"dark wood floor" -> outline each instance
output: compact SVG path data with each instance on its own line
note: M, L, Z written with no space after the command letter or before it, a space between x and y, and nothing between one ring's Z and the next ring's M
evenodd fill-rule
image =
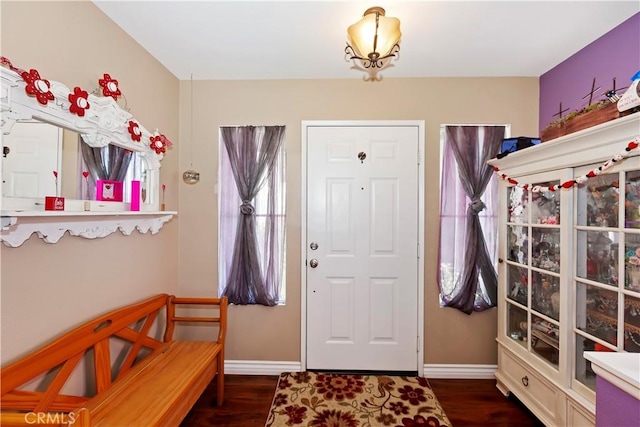
M467 380L429 379L430 383L447 416L455 427L479 426L506 427L539 427L543 425L513 397L506 398L497 390L494 380ZM213 384L205 391L181 425L182 427L205 426L263 427L269 410L277 382L277 376L227 375L225 379L225 400L223 406L217 407L215 403L216 392Z

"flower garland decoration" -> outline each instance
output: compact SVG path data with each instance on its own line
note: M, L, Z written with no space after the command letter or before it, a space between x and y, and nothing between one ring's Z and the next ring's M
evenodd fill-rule
M112 78L109 74L105 73L102 79L99 79L98 84L103 88L102 92L105 97L110 96L116 101L118 97L122 94L118 86L118 80Z
M15 67L8 58L0 55L0 65L8 68L17 74L20 75L25 83L25 91L28 95L35 96L40 104L47 105L48 101L55 101L55 96L51 90L51 83L47 80L42 78L36 69L32 69L28 72L22 69ZM67 98L70 103L69 112L84 118L86 110L90 109L89 96L88 92L78 87L74 87L74 90L67 95ZM107 97L111 97L117 102L118 97L123 95L118 86L118 80L112 78L109 74L105 73L102 79L98 80L103 96ZM172 148L173 143L165 135L161 134L157 131L150 138L149 147L158 154L165 153L167 149ZM139 124L134 120L128 120L121 125L126 126L132 140L138 142L142 141L142 135L143 131ZM88 180L88 172L83 171L83 177ZM54 176L57 181L57 171L54 171ZM94 90L93 94L97 94Z
M75 87L73 93L69 93L68 99L71 104L69 108L70 112L79 116L82 117L84 116L86 110L90 108L90 105L88 101L88 95L87 91L83 90L79 87Z
M0 56L0 65L6 66L6 67L20 75L26 71L18 68L13 65L9 59L3 56Z
M568 189L577 184L581 184L585 182L589 179L599 175L614 165L614 163L618 162L629 156L629 154L632 150L637 149L640 144L640 135L633 140L629 142L623 151L615 155L598 167L581 176L557 185L545 186L537 185L530 187L528 184L522 185L516 180L509 177L506 173L501 173L498 167L494 167L494 170L498 175L502 179L513 185L535 193L554 191L560 190L562 188Z
M130 119L128 126L128 131L133 141L140 142L141 140L141 131L139 125L135 121L131 120Z
M166 153L166 148L171 148L172 142L162 134L150 137L150 148L155 150L156 154Z
M54 101L54 96L50 89L50 81L41 78L38 71L32 68L29 72L24 71L21 76L26 83L25 91L28 95L35 96L40 104L45 105L50 101Z

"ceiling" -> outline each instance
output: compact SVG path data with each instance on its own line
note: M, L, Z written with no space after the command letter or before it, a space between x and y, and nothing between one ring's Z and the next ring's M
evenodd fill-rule
M382 75L389 78L432 77L539 76L640 11L640 1L518 1L410 1L374 0L370 2L352 1L225 1L93 0L96 5L180 80L239 79L300 79L363 78L363 72L351 69L351 64L345 61L346 28L358 20L369 6L385 7L386 15L400 18L402 34L400 57Z

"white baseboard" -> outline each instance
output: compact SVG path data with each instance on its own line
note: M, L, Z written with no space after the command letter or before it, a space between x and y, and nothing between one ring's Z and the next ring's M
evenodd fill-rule
M428 378L453 379L495 379L494 373L497 369L496 365L447 364L446 364L424 364L424 376ZM283 372L297 372L301 371L301 363L296 361L268 361L246 360L225 360L225 373L233 375L279 375Z
M293 361L266 361L244 360L225 360L225 374L248 375L279 375L283 372L297 372L301 371L301 363Z
M424 377L429 378L454 379L495 379L494 373L497 369L497 365L483 365L461 364L424 364Z

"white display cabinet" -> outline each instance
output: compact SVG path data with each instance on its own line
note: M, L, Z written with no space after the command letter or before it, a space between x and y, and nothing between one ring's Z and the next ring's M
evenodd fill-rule
M502 178L500 186L498 328L498 355L497 386L504 394L513 393L546 425L595 425L595 375L590 362L584 358L584 351L623 352L640 352L640 148L635 148L640 141L640 112L489 161Z

